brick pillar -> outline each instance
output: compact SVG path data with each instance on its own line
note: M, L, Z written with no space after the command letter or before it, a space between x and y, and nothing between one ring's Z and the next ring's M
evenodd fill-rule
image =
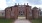
M17 7L13 6L11 8L10 18L13 19L17 19L18 14L17 16L18 13L17 10Z
M26 15L27 13L26 18L29 19L29 15L28 11L29 13L29 9L30 8L26 7Z
M14 11L14 19L18 19L18 7L14 7L13 9Z
M15 12L15 8L16 7L12 6L11 11L11 19L15 19L14 15L15 16L14 12L15 14L14 10Z
M15 9L15 19L18 19L18 10L16 6Z
M26 15L27 13L26 18L28 19L32 19L32 17L31 13L32 15L31 10L31 6L27 6L26 9L27 7L26 11Z
M5 11L5 15L6 19L9 19L10 17L10 13L11 9L10 8L6 8Z
M33 18L36 19L37 19L39 15L39 11L37 7L34 7L32 11Z

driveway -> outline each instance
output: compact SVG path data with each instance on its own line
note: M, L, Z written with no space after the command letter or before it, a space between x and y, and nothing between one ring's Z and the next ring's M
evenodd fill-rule
M13 23L32 23L28 20L17 20Z
M25 19L25 18L22 17L21 19L21 17L14 22L15 23L32 23L30 21ZM22 18L23 18L23 19L22 20Z

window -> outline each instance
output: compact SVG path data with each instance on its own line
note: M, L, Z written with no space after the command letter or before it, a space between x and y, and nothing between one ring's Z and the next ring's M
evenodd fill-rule
M42 12L40 12L40 16L42 16Z
M1 14L4 15L4 13Z
M25 13L23 11L19 11L19 15L23 15Z
M21 15L23 15L22 13Z
M12 7L10 7L11 9L12 12Z

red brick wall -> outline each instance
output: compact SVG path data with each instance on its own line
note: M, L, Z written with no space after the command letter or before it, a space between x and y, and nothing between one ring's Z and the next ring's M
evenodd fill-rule
M25 14L26 19L32 19L32 16L30 16L31 10L31 6L26 7L26 6L19 8L18 6L16 7L12 6L12 11L11 8L7 8L6 11L6 18L12 18L17 19L19 14L19 11L22 11L20 10L24 11L24 16ZM7 10L8 10L8 11L7 12ZM12 15L11 16L11 14L12 14Z
M10 16L11 8L6 8L8 9L4 9L6 10L5 13L6 18L8 18L9 20Z
M19 16L19 11L23 11L24 12L24 16L26 16L26 7L24 6L20 7L22 6L18 7L18 14Z
M12 6L11 8L7 8L5 9L6 11L5 11L5 16L6 16L6 18L13 18L13 19L17 19L19 14L19 11L21 11L21 10L24 11L24 15L25 15L26 19L33 19L33 18L38 18L38 15L40 15L38 14L39 12L37 9L33 9L32 11L31 6L25 6L20 8L18 6ZM32 12L32 13L31 12ZM32 15L31 15L32 14Z
M17 7L12 6L12 9L10 14L10 18L13 19L17 19L18 12L17 11Z
M32 10L31 11L31 6L26 7L27 9L27 19L32 19L32 15L30 15L30 14Z
M39 11L37 9L33 9L32 12L33 18L36 19L37 19L39 15Z

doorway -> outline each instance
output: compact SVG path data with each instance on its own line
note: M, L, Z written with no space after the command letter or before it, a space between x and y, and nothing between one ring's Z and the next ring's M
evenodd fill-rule
M18 19L22 19L20 20L25 19L26 19L25 14L25 12L23 11L19 11Z

